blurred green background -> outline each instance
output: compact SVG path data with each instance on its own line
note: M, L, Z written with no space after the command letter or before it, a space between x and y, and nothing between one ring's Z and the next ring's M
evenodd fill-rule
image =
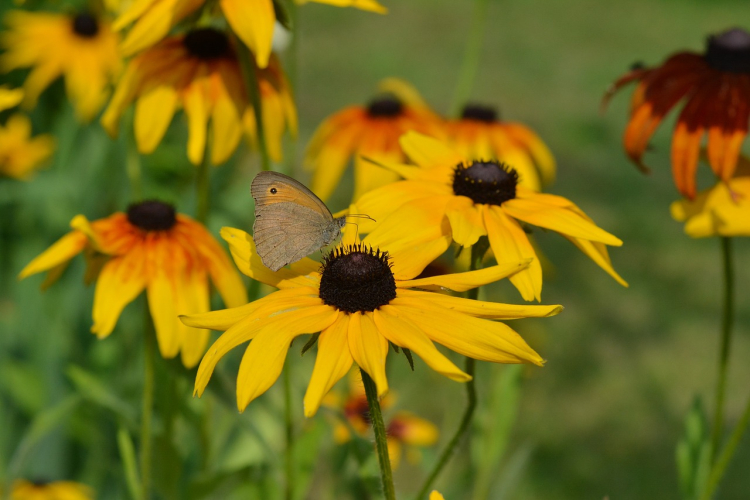
M620 140L626 121L628 90L616 97L604 115L598 108L605 87L635 61L656 64L680 49L702 50L705 36L747 21L745 2L713 0L616 1L490 0L480 65L471 100L499 106L503 119L525 123L537 131L558 159L558 181L548 191L570 198L605 229L623 239L624 247L610 251L615 267L631 286L622 288L560 236L539 233L540 245L554 267L545 271L543 302L564 304L565 312L554 318L513 323L548 362L544 368L525 368L517 420L503 459L491 471L490 498L579 499L680 498L674 455L685 416L697 394L712 411L722 294L719 240L691 240L669 216L668 205L677 198L669 168L669 142L674 116L661 127L646 158L654 173L645 178L625 159ZM59 282L44 294L39 293L40 276L18 283L14 277L26 263L67 231L70 219L79 212L94 220L126 207L130 197L124 167L126 137L111 142L97 124L77 126L59 82L44 94L32 116L36 132L55 133L59 146L51 165L28 183L0 180L0 469L5 479L16 476L79 479L97 488L100 498L127 498L115 435L119 427L137 437L143 300L128 307L111 337L99 342L89 333L93 288L82 285L83 259L77 259ZM438 113L449 111L470 25L472 2L449 0L382 1L391 10L387 16L310 4L298 9L300 36L296 93L301 129L298 144L289 146L300 179L308 180L300 165L304 145L322 119L347 105L367 102L381 77L397 76L412 82ZM247 484L281 477L282 430L278 422L282 403L280 382L241 415L220 394L191 401L192 377L173 362L157 366L166 392L159 405L181 407L176 434L191 437L177 444L157 441L159 494L167 498L196 496L196 481L217 498L245 490L245 498L273 498L276 490L257 490ZM296 427L306 426L297 449L307 468L300 473L312 487L308 498L346 498L332 486L350 474L370 477L372 463L358 471L318 457L336 456L327 412L303 423L301 403L314 357L299 358L295 342L286 367L292 369ZM400 355L389 360L390 385L398 394L398 406L432 420L442 429L441 446L457 425L465 398L463 387L434 373L418 360L413 375ZM179 211L194 214L194 169L185 158L185 124L179 114L165 143L144 161L145 195L175 202ZM249 230L253 221L249 183L259 167L256 155L245 151L212 172L210 227L215 236L224 224ZM750 326L748 241L735 240L737 310L728 389L727 423L732 427L747 401L750 376ZM476 483L468 471L481 460L481 435L464 444L436 485L448 500L473 498ZM503 426L505 415L487 404L507 368L478 364L480 406L477 431ZM750 497L750 440L744 439L717 498L742 499ZM439 447L425 452L422 465L403 464L395 476L399 491L413 496ZM505 283L482 292L485 298L520 303L519 295ZM220 364L231 399L239 353ZM330 206L334 212L347 204L352 181L348 173ZM277 454L269 457L253 435L256 430ZM0 80L18 85L24 75L16 71ZM62 404L45 425L37 416ZM204 486L226 472L222 487ZM210 455L201 450L201 439L210 441Z

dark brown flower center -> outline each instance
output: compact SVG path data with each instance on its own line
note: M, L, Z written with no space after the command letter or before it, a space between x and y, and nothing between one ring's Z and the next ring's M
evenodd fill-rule
M82 13L75 16L72 24L74 32L78 35L85 38L93 38L98 34L99 28L97 19L88 13Z
M734 28L717 35L713 35L708 38L705 59L709 66L721 71L736 73L750 73L750 33L740 28Z
M324 260L321 275L319 295L325 304L333 306L346 313L365 312L371 312L388 303L396 297L396 288L395 279L391 270L388 253L373 249L361 244L335 248Z
M367 111L368 115L372 117L395 117L401 115L403 111L403 103L393 96L383 96L373 100L368 104Z
M175 208L169 204L154 200L150 200L130 205L127 210L127 219L133 225L145 231L162 231L171 229L177 222Z
M496 109L491 107L477 104L467 104L463 109L461 115L461 119L466 119L480 121L490 123L498 120L498 113Z
M476 161L467 166L460 164L454 169L453 189L456 196L466 196L478 204L486 204L499 205L516 197L516 187L519 179L516 171L505 164L494 161Z
M198 58L205 60L211 60L229 56L229 41L227 36L223 32L210 28L201 28L189 32L183 39L183 44L190 54Z
M357 397L351 398L345 403L344 412L347 418L354 420L355 419L360 419L369 424L371 423L369 408L367 401L366 396L362 395L361 397Z

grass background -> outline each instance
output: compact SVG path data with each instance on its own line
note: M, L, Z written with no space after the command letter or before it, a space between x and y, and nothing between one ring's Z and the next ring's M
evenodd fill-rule
M679 498L674 453L684 417L697 394L712 408L722 289L719 241L689 239L669 216L669 203L678 198L669 173L669 141L674 117L662 125L645 160L655 169L651 176L642 176L626 161L620 142L626 119L627 94L616 97L605 115L599 112L599 99L608 84L637 60L654 65L679 49L702 50L705 35L737 25L746 9L740 1L638 0L623 2L530 0L490 1L481 62L471 99L498 106L504 119L527 123L545 140L559 161L558 180L549 191L572 199L600 225L626 242L611 252L613 264L631 286L623 289L565 240L553 234L540 234L540 245L554 267L545 270L543 303L561 303L567 308L558 318L514 323L548 362L544 368L524 370L519 412L504 459L495 471L490 498L557 499ZM61 236L75 213L98 219L126 206L130 196L124 169L126 137L112 142L96 124L77 126L59 83L46 92L32 116L36 131L55 133L59 147L51 166L29 183L0 182L1 230L0 290L0 476L75 478L96 486L101 498L127 498L114 434L120 427L137 436L143 301L129 306L109 340L97 341L88 333L93 290L81 285L82 263L75 261L61 281L41 296L38 277L17 284L14 276L32 258ZM444 0L383 1L391 9L387 16L312 4L299 8L298 105L301 127L296 159L319 121L346 105L367 102L381 77L399 76L414 84L439 113L449 111L470 24L472 3ZM195 495L196 483L226 472L226 481L211 494L273 498L278 492L271 483L279 478L281 383L239 416L217 396L190 401L191 376L170 362L158 365L164 388L159 415L168 415L170 403L181 408L174 435L191 439L157 440L158 493L167 499ZM301 400L312 366L312 355L300 359L293 348L286 368L292 368L296 423L300 431L299 457L307 464L320 452L326 458L300 472L312 489L309 498L344 498L334 485L372 476L372 462L358 468L331 443L329 414L302 423ZM391 385L398 394L398 406L433 420L443 431L441 445L458 423L464 388L429 371L420 360L412 375L402 358L393 356L389 363ZM179 116L163 146L144 160L144 195L173 201L181 212L194 213L194 170L185 157L185 125ZM209 224L215 235L223 225L250 229L253 220L249 184L258 167L255 156L239 151L231 164L212 171L212 209ZM733 425L747 401L750 355L748 242L738 238L735 244L737 295L736 332L729 375L727 421ZM470 472L481 435L458 453L436 486L450 499L473 498L475 484ZM717 498L747 499L750 444L745 438ZM502 418L486 404L505 368L479 363L480 421L490 429ZM45 409L55 408L72 396L84 398L67 416L58 418L25 453L23 445ZM413 494L436 453L428 449L422 465L404 464L396 474L398 491ZM504 283L485 290L486 298L520 303L517 293ZM347 175L330 207L335 210L347 204L352 178ZM232 388L238 352L222 366ZM16 71L0 81L19 84L25 74ZM271 456L258 443L257 430L277 455ZM199 444L201 427L210 442L208 454ZM166 418L156 428L166 436Z

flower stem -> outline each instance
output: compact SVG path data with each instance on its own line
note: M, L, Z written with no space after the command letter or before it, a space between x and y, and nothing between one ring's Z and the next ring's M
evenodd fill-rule
M292 415L291 377L290 372L290 366L286 366L283 372L284 393L285 405L285 432L286 440L285 463L286 475L285 496L286 500L290 500L293 498L295 478L295 471L293 458L294 456L294 431Z
M393 482L391 466L388 450L386 431L378 399L376 386L372 379L364 370L360 369L369 408L369 412L371 421L374 431L383 487L384 496L386 500L395 500L395 490Z
M242 74L253 110L256 123L256 138L258 145L258 149L260 153L262 170L266 171L271 170L271 163L266 144L265 137L265 133L262 118L262 101L260 93L260 87L258 83L258 74L254 60L252 55L245 45L234 36L236 45L238 48L238 56Z
M722 333L720 353L718 367L718 376L716 390L716 396L711 445L712 463L720 448L723 432L723 415L729 357L731 347L733 304L733 295L734 283L731 248L731 239L727 237L721 237L722 248L724 279L724 302L722 318Z
M131 200L135 202L142 200L142 183L141 162L140 157L134 137L131 135L127 138L126 155L126 173L129 181L131 192Z
M458 444L470 426L477 403L476 389L474 380L475 368L475 360L466 356L465 367L465 372L473 378L466 383L467 399L467 405L458 428L446 447L441 454L437 462L415 498L419 500L426 498L433 483L452 456ZM481 265L482 259L487 251L489 244L486 237L482 237L471 249L472 254L470 264L470 270L477 270ZM467 298L475 300L478 298L479 288L475 288L467 291Z
M209 211L210 201L210 187L209 158L208 150L205 150L203 159L198 167L197 173L196 188L197 203L196 212L196 219L203 224L206 223Z
M750 422L750 400L749 398L746 407L740 419L730 437L727 443L713 465L707 484L701 499L706 500L711 499L727 468Z
M455 116L459 114L462 107L470 97L476 75L478 70L486 23L488 0L475 0L471 24L469 31L469 37L465 49L458 82L454 93L452 111L452 115Z
M145 500L149 499L151 470L151 454L152 450L151 431L152 416L154 400L154 368L155 346L155 334L150 317L146 312L146 327L144 333L144 383L142 399L142 414L140 436L141 500Z

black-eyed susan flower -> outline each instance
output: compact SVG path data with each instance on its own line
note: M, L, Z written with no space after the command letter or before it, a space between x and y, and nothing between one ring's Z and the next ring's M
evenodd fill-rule
M366 106L350 106L327 118L317 129L308 146L305 159L306 166L314 171L310 188L323 200L328 199L338 184L350 159L354 157L355 178L354 199L370 190L394 181L399 177L362 160L361 155L384 161L403 161L404 157L398 142L399 137L405 132L412 130L439 137L444 135L442 119L433 113L409 85L402 83L403 91L389 87L393 92L388 92L375 98Z
M352 439L350 428L360 436L366 436L371 426L370 411L361 377L359 370L350 370L348 378L348 390L346 394L342 394L336 391L329 392L322 400L322 405L336 410L340 410L346 420L347 425L340 421L336 422L333 429L333 435L336 443L341 444L348 442ZM389 392L379 402L381 410L385 411L393 405L393 393Z
M94 500L94 493L91 488L83 484L71 481L38 481L18 480L13 483L10 493L9 500Z
M735 236L750 236L750 175L741 175L733 178L726 182L718 182L711 188L701 192L692 200L686 199L673 202L671 206L671 213L674 219L685 224L684 230L687 235L696 238L716 236L730 237Z
M33 67L24 84L26 106L33 107L42 91L60 76L64 77L66 91L76 110L78 117L84 121L90 120L98 113L109 95L110 82L119 74L122 64L118 47L118 39L107 21L86 13L71 16L60 14L33 12L11 11L4 17L9 29L0 34L0 46L6 50L0 57L0 68L4 73L19 68Z
M304 415L313 416L331 387L346 374L355 363L373 378L379 397L387 393L386 362L390 342L419 356L430 368L456 381L466 381L471 378L437 350L433 342L475 359L503 363L530 363L541 365L543 360L518 334L505 324L491 320L556 315L562 306L519 306L476 301L425 291L433 286L462 291L500 279L523 268L527 262L491 267L472 272L412 280L431 260L417 254L408 261L358 241L353 231L346 231L342 244L325 258L322 266L308 257L274 273L261 263L251 236L240 230L224 227L222 233L240 270L251 278L278 288L276 292L243 307L183 317L188 326L226 331L209 349L201 362L196 379L195 394L203 393L219 360L233 348L250 341L240 365L237 382L237 403L240 411L269 388L280 375L291 341L300 335L318 333L316 361L304 400Z
M407 460L411 463L418 463L421 459L421 448L432 446L436 443L439 435L438 428L431 422L406 411L400 411L395 413L388 423L386 428L389 457L394 470L399 466L402 456L405 452Z
M295 3L301 5L312 2L330 5L340 7L352 7L364 10L383 14L387 13L387 8L386 8L378 2L374 0L295 0Z
M460 153L467 157L489 160L498 160L514 166L519 176L519 184L527 188L537 191L554 181L556 167L554 157L535 132L521 123L503 121L499 119L495 108L478 104L469 104L464 107L459 119L451 120L446 123L447 139L449 144Z
M111 135L117 135L120 117L131 102L135 102L134 132L139 152L146 154L153 152L160 142L179 107L184 109L188 124L187 156L193 164L200 164L204 156L207 143L210 138L210 161L215 165L223 163L234 152L244 132L252 137L255 129L255 117L245 89L237 56L226 34L211 28L203 28L165 40L136 57L129 63L102 118L102 124ZM281 137L285 127L296 133L296 113L288 84L276 58L272 58L268 68L257 71L263 104L263 117L269 153L276 159L281 159ZM211 123L210 134L208 130L209 119Z
M209 331L187 327L178 320L178 315L209 311L209 277L227 305L231 307L247 302L244 285L225 252L203 226L185 215L176 213L172 206L158 201L145 201L130 206L126 213L118 212L109 217L90 222L80 214L70 222L73 230L28 264L20 273L20 279L44 271L49 271L45 287L52 283L64 270L69 260L84 251L89 265L86 281L96 281L93 309L93 324L91 331L100 338L107 337L113 330L124 307L145 290L161 354L166 358L173 358L180 352L184 366L191 367L199 362L209 338Z
M20 104L24 97L24 93L22 89L12 89L5 85L0 87L0 111L12 108Z
M644 171L649 170L641 160L652 136L667 113L681 101L686 101L678 117L671 144L672 171L676 186L682 195L692 199L696 193L696 173L703 136L707 134L709 164L716 175L724 181L731 179L735 169L742 144L747 133L750 114L750 33L741 29L732 29L708 38L705 54L683 51L670 56L662 65L652 68L636 67L616 81L611 87L605 99L625 85L634 81L639 82L631 99L630 117L624 136L624 148L631 160Z
M55 143L53 137L45 134L31 137L32 128L30 120L26 116L19 114L14 114L8 120L4 126L0 126L0 174L4 176L19 179L26 179L54 153Z
M359 228L395 252L402 251L411 256L416 253L436 259L454 241L463 247L473 246L482 236L487 236L496 260L504 263L530 258L530 266L509 278L525 300L540 299L542 287L542 267L525 230L526 224L552 230L567 238L621 284L627 285L612 268L605 245L621 246L621 240L598 227L572 202L562 197L535 192L518 184L518 175L512 167L500 162L477 160L462 155L432 138L411 131L401 139L402 148L416 166L380 163L385 167L406 179L369 192L357 201L357 209L378 221L378 226L366 220L359 222Z

